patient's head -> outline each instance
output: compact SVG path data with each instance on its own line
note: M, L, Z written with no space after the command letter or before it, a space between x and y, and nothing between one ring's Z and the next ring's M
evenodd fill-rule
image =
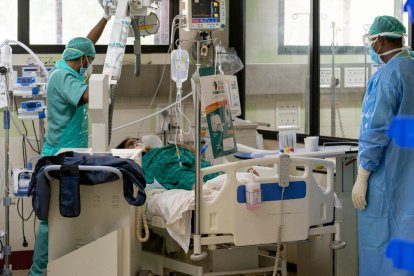
M141 138L130 137L126 137L117 147L117 149L139 149L143 150L143 154L144 153L148 152L154 148L163 146L162 143L161 138L160 140L158 136L152 135L146 135Z
M154 135L145 135L141 138L131 137L127 137L116 147L119 149L126 149L143 148L147 148L151 149L164 146L161 140L158 136Z
M139 138L127 137L115 148L120 149L133 149L137 147L140 140Z

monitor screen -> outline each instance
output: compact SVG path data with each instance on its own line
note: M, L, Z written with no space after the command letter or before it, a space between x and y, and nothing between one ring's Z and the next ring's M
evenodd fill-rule
M220 4L219 0L191 0L192 2L192 23L205 23L220 22Z
M18 83L23 84L29 84L35 81L34 80L34 79L30 77L21 77L19 78L18 79Z

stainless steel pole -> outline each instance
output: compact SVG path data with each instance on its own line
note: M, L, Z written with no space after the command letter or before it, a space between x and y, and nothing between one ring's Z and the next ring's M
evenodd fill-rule
M13 275L10 269L9 257L11 254L10 238L9 237L10 229L10 225L9 208L11 204L11 199L9 196L10 183L9 178L9 149L10 145L9 140L10 118L10 112L8 107L5 107L3 114L4 140L4 152L5 156L4 161L4 182L5 194L3 200L3 205L5 209L5 234L4 239L5 243L3 247L4 259L4 267L2 275L7 276ZM5 93L9 94L9 82L8 69L4 70L4 66L1 71L5 78Z
M195 89L194 93L195 101L195 161L196 179L195 184L196 182L195 194L196 198L195 202L196 206L195 232L196 235L200 235L200 218L201 210L200 212L201 190L201 158L200 154L201 128L201 101L199 93L199 89ZM200 41L197 41L197 72L199 75L200 61Z
M332 29L333 35L331 48L332 56L332 65L331 88L331 136L335 138L336 132L336 109L335 111L336 105L335 107L336 101L336 89L337 81L335 75L335 26L335 22L332 22Z

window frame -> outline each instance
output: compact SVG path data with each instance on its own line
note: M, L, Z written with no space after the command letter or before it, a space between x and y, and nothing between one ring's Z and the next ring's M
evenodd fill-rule
M307 134L301 133L297 133L297 141L303 144L303 139L308 136L319 136L319 143L334 142L342 141L351 142L357 142L359 139L346 138L327 136L320 136L320 94L321 89L320 84L320 71L321 67L320 60L320 56L324 53L323 47L329 48L329 46L320 46L320 0L311 0L311 13L312 17L310 21L310 45L308 50L305 45L301 51L308 51L310 61L308 65L310 69L309 98L309 106L307 111L307 116L309 123L307 131ZM237 40L236 45L231 45L243 49L243 62L245 62L245 54L244 50L246 38L246 28L245 24L246 20L246 0L232 0L230 4L238 5L242 8L235 13L232 13L231 16L243 18L243 24L239 28L235 27L233 36L242 38ZM245 68L237 74L238 78L242 78L243 87L239 87L240 96L244 104L246 95L245 86ZM409 22L407 33L410 47L414 47L414 26L413 22ZM269 140L276 140L278 131L258 130L259 133L263 134L263 138ZM245 118L245 106L243 103L242 114L241 118ZM280 4L286 0L278 0ZM297 50L294 54L298 54Z
M285 45L284 40L285 8L285 2L289 0L278 0L279 9L278 12L278 23L279 27L278 38L278 55L305 55L309 54L309 46L301 46ZM364 46L335 46L335 54L339 55L343 54L344 55L364 55L365 51ZM331 46L320 46L320 51L319 49L321 55L328 55L332 54ZM320 31L320 28L317 30Z
M18 8L17 31L18 40L28 46L32 50L36 53L41 54L52 54L61 53L65 50L65 45L55 45L51 44L47 45L42 45L30 44L30 1L24 0L18 0ZM142 45L141 50L143 54L154 53L167 53L170 45ZM171 24L173 19L179 12L179 2L172 0L165 0L170 2L169 37L171 33ZM97 54L101 54L106 53L107 49L107 45L95 45L95 47ZM12 46L13 52L18 54L22 53L26 53L25 50L20 47ZM133 53L134 45L127 45L124 53Z

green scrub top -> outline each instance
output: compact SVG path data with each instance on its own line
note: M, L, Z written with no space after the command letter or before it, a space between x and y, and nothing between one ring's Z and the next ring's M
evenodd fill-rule
M81 75L70 67L64 60L59 60L51 71L47 87L47 100L48 122L44 146L42 150L42 155L47 156L53 155L62 148L86 148L88 145L88 106L85 104L78 106L80 99L88 87Z

